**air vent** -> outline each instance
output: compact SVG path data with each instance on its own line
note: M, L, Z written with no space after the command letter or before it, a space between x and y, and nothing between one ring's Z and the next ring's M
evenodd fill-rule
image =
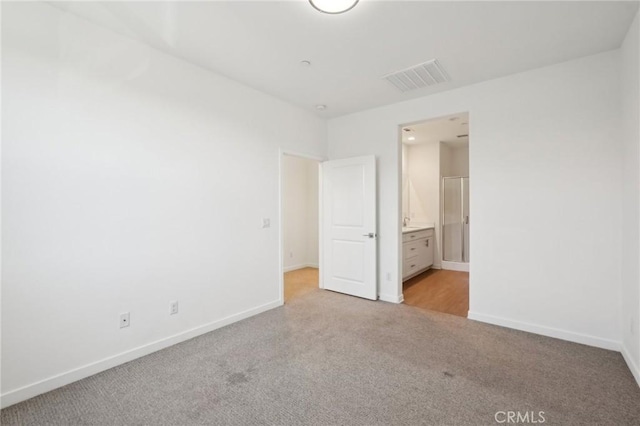
M448 75L436 59L434 59L424 63L399 71L391 73L383 77L397 88L400 92L405 92L450 81Z

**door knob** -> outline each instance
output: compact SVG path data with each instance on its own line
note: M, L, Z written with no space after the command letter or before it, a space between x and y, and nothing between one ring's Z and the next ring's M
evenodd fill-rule
M369 233L367 234L363 234L363 236L370 238L376 238L377 234L375 233Z

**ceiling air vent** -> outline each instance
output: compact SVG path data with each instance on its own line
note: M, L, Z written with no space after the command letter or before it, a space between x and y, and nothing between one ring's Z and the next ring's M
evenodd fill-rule
M449 77L436 58L431 60L423 63L406 69L391 73L383 77L402 92L405 92L450 81Z

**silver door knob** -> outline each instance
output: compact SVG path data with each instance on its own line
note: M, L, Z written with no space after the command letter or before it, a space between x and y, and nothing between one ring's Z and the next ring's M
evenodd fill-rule
M376 238L377 234L373 233L369 233L367 234L363 234L363 236L370 238Z

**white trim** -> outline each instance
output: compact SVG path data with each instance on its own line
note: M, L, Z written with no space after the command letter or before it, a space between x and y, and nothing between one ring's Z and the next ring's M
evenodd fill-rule
M443 260L441 264L441 269L447 270L458 271L469 272L469 263L459 262L447 261Z
M323 275L324 267L324 262L323 249L324 227L322 226L324 217L323 214L324 209L323 206L323 166L324 162L320 161L318 169L318 224L319 222L318 231L318 244L319 278L319 288L324 290L324 273Z
M469 311L468 315L468 319L523 331L555 338L568 341L610 350L620 351L621 347L621 342L612 340L575 332L523 322L508 319Z
M4 408L71 383L85 378L176 344L250 317L282 305L281 301L277 300L224 318L156 341L77 368L8 392L1 395L1 407Z
M283 268L283 272L288 272L305 268L314 268L319 269L319 265L314 263L304 263L306 264L302 264L285 267Z
M638 385L640 386L640 369L637 363L633 359L627 348L623 343L621 346L620 351L627 365L634 377Z
M404 298L402 294L398 296L399 295L378 294L378 299L382 301L387 302L399 304L403 302Z
M307 154L293 151L290 150L280 149L281 155L297 157L315 161L319 163L321 163L328 160L324 157L311 154Z

